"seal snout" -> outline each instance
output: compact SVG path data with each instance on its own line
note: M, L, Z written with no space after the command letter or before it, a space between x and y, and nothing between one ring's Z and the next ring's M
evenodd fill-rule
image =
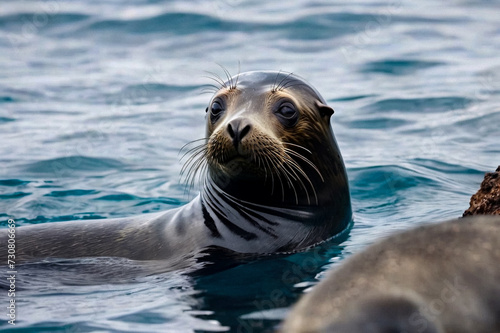
M242 140L251 130L252 126L249 120L245 118L240 117L232 120L228 123L227 128L228 133L236 150L238 150L238 147Z

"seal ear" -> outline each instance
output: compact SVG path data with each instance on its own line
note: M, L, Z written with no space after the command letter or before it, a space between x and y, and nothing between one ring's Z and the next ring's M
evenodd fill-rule
M315 101L317 102L315 103L320 113L321 117L329 119L334 112L333 108L319 101Z

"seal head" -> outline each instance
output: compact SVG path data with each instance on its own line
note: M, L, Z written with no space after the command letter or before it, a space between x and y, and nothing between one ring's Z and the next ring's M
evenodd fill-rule
M250 72L240 74L229 81L214 95L207 110L207 157L211 179L223 190L254 202L276 202L282 205L317 205L326 203L332 200L321 188L330 181L345 182L344 167L330 125L330 117L333 111L314 88L295 75L275 72Z

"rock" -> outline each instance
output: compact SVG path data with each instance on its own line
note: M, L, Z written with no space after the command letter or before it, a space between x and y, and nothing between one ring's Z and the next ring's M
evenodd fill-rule
M463 214L463 216L478 215L500 215L500 166L492 173L486 173L479 190L471 197L470 206Z

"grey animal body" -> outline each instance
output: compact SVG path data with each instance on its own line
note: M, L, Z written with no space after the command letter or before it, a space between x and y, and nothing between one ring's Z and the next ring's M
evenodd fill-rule
M295 333L315 332L364 333L402 332L409 333L485 333L500 332L500 217L479 216L432 225L424 226L392 236L349 258L317 285L297 303L283 324L280 332Z

